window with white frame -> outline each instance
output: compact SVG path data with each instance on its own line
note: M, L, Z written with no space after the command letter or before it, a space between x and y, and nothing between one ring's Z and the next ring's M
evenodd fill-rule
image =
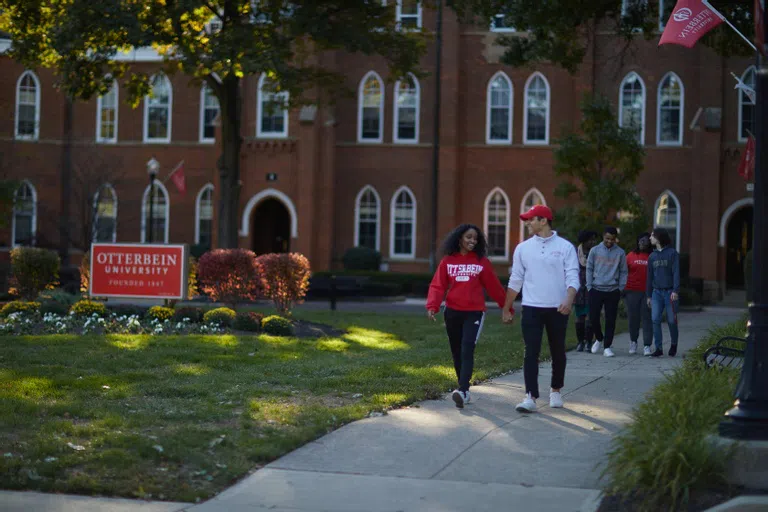
M380 250L379 224L381 215L380 198L374 187L366 186L357 194L355 205L355 230L354 243L355 247L364 247L375 250Z
M663 31L665 27L667 22L671 16L677 0L659 0L659 31Z
M622 81L620 88L619 126L623 128L632 130L636 135L638 142L643 146L645 138L645 109L646 99L645 86L642 80L638 74L634 72L630 72Z
M391 214L390 239L390 257L398 257L413 258L415 254L416 222L416 204L415 197L408 187L402 186L394 193L390 208Z
M534 205L546 205L545 199L542 193L538 189L534 188L528 191L521 202L520 210L520 214L524 213L531 209ZM525 240L525 229L524 222L520 220L520 234L519 239L521 242Z
M683 141L684 92L683 84L679 77L675 73L669 72L659 83L657 105L658 110L657 117L657 145L682 145Z
M288 113L289 93L286 91L278 91L278 85L265 74L262 74L258 82L257 115L257 137L283 138L288 136Z
M418 143L419 131L420 93L420 87L418 82L413 75L409 73L405 78L397 81L394 88L395 93L394 110L394 122L393 139L395 143Z
M383 130L383 119L384 95L383 82L377 73L373 72L369 72L361 81L359 90L358 107L358 142L382 142Z
M40 84L36 75L30 71L25 71L19 78L17 82L16 99L15 136L18 139L25 139L34 140L38 139L39 135L40 103Z
M95 195L94 200L93 239L94 242L116 242L117 205L117 196L113 187L105 183Z
M169 231L169 196L166 188L161 182L156 181L153 187L147 186L142 199L141 242L145 243L148 239L147 221L150 213L150 191L153 196L151 211L152 217L150 221L151 237L152 243L168 243Z
M200 112L200 142L210 143L215 141L215 121L219 113L219 105L218 100L213 92L206 84L201 89Z
M755 127L756 111L755 102L743 90L739 89L738 94L739 120L739 125L738 138L740 142L745 142L748 138L749 134L755 135ZM744 84L754 89L756 85L755 78L755 66L750 66L743 74L741 78Z
M211 183L201 189L197 196L196 207L195 244L208 248L212 247L213 221L213 215L214 201L213 203L214 187Z
M112 143L117 141L118 115L118 84L114 80L108 92L98 97L97 102L97 133L96 138L97 142L106 143Z
M512 25L508 19L508 15L504 12L494 15L492 19L490 28L491 32L496 32L500 33L509 32L516 32L516 28Z
M36 190L30 182L24 180L16 191L14 198L12 225L12 246L27 246L34 245L36 233L37 201Z
M680 236L681 212L679 202L677 198L671 191L667 190L660 195L656 202L654 213L654 228L665 228L669 233L672 240L672 245L679 253L680 249Z
M513 90L512 83L508 76L503 72L499 72L493 76L489 82L487 92L486 141L489 144L495 144L504 143L508 144L512 142L512 108Z
M525 86L524 140L524 144L549 144L549 138L550 88L547 79L539 72L532 74Z
M490 259L507 260L509 257L509 234L510 204L507 196L502 189L497 187L489 193L486 198L484 212L484 230L487 235L488 249L488 255Z
M153 77L151 84L151 94L145 97L144 126L144 142L170 142L171 138L172 110L172 87L168 78L164 75L158 74Z
M399 27L403 29L420 29L422 26L422 7L421 2L413 0L396 0L396 19Z

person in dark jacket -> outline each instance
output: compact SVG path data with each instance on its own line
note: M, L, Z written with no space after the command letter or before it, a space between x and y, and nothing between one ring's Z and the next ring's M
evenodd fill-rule
M574 299L575 325L577 340L577 344L576 351L583 352L585 348L589 349L592 343L593 335L592 327L589 318L589 303L588 294L586 286L586 269L588 256L590 251L597 243L599 235L596 231L581 230L578 234L577 238L579 244L577 248L577 253L579 261L579 275L581 286Z
M650 241L657 249L648 257L647 282L646 288L647 302L651 309L655 346L656 350L650 356L658 357L663 355L663 338L661 326L662 315L665 310L671 338L671 345L668 353L670 357L676 355L679 334L677 316L680 283L679 254L671 245L671 238L667 230L662 228L655 228L651 235Z

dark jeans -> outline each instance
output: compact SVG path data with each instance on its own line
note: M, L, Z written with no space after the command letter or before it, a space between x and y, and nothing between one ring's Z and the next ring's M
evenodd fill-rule
M468 391L473 370L474 362L474 350L482 330L485 316L484 311L462 311L445 308L444 319L449 340L460 391Z
M526 389L526 393L530 393L534 399L539 397L538 377L539 369L539 359L544 329L546 330L552 361L552 370L551 387L558 390L564 386L564 377L566 365L565 341L568 322L568 316L558 312L556 308L542 308L523 306L521 326L525 345L524 368L524 377Z
M652 296L652 318L654 334L654 340L657 350L662 350L663 346L663 337L661 325L662 317L663 312L666 310L666 316L671 338L671 344L676 346L678 342L679 332L677 315L678 301L671 301L671 290L653 289Z
M651 315L651 308L647 305L646 294L642 291L626 291L625 296L625 300L629 322L630 340L634 342L638 341L640 327L642 322L643 342L645 346L650 346L653 339L653 327Z
M621 294L619 290L607 292L600 291L593 288L589 293L590 319L597 341L604 342L604 348L609 348L612 344L614 335L619 303ZM603 334L601 326L601 311L604 305L605 309L605 333Z

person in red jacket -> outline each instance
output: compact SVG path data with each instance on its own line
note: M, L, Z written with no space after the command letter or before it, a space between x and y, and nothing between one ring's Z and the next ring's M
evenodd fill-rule
M628 277L624 295L629 322L630 340L630 346L629 355L637 354L639 331L642 322L644 348L644 355L651 356L651 343L653 336L651 310L646 301L646 287L648 258L652 250L650 240L650 233L641 233L637 238L636 248L626 256L628 271Z
M484 323L486 307L484 289L499 306L503 307L506 294L487 256L487 243L484 234L476 225L462 224L455 228L446 238L443 244L443 257L431 282L426 305L428 317L434 321L444 299L446 304L444 315L444 321L449 341L458 382L458 387L451 395L457 407L461 408L471 400L469 390L474 364L474 351ZM514 315L514 307L509 309Z

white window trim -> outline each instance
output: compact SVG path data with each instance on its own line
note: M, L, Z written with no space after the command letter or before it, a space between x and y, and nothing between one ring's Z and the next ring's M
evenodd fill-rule
M497 145L507 145L512 143L513 133L512 134L514 102L514 87L512 81L507 74L502 71L499 71L490 78L487 85L486 94L486 144ZM510 97L508 123L508 131L509 135L506 139L502 140L491 139L491 85L497 77L503 77L507 82L510 88Z
M165 198L166 206L166 217L164 233L164 240L162 243L168 243L169 237L170 215L170 207L169 194L164 184L156 179L155 184L156 188L155 193L161 192ZM142 196L142 201L141 234L141 243L146 243L148 208L148 202L150 187L151 186L147 185ZM161 242L153 239L153 243L161 243Z
M550 122L551 100L551 91L549 83L545 76L540 72L535 72L530 76L526 82L524 90L524 97L523 140L525 145L548 145L550 140ZM528 124L528 97L529 87L533 80L538 77L542 79L545 85L546 96L545 136L545 140L532 140L528 139L528 134L527 130Z
M382 143L383 139L384 123L384 114L385 92L384 83L379 74L374 71L370 71L363 76L359 84L358 92L357 143ZM362 137L363 131L363 124L362 126L364 101L363 100L364 86L366 82L371 77L378 80L381 92L379 108L379 134L378 138L367 139Z
M400 186L394 193L390 202L390 215L389 250L390 259L405 260L415 259L417 236L417 202L415 196L409 187L405 186ZM408 253L395 253L395 217L396 199L403 191L410 197L413 203L412 232L412 238L411 251Z
M199 143L210 144L215 143L215 137L209 138L204 137L205 128L205 115L206 107L205 103L206 93L209 89L207 85L203 84L201 88L200 97L199 129ZM220 114L220 106L219 108L219 116ZM218 98L217 103L218 105Z
M626 83L635 76L637 77L641 86L643 104L641 112L641 146L645 146L646 136L646 121L647 99L647 95L646 86L641 76L636 71L631 71L625 76L620 85L619 90L619 115L618 122L620 127L624 128L623 123L623 90Z
M683 146L683 141L684 107L685 105L685 91L683 82L677 74L670 71L662 77L657 89L657 106L656 141L657 146ZM678 137L676 141L661 141L660 137L661 133L661 110L662 104L661 98L663 85L668 78L676 78L680 86L680 120L678 133Z
M737 139L740 142L745 143L748 139L742 136L742 109L744 104L743 99L743 94L741 90L737 90L738 112ZM754 65L748 67L740 77L742 81L745 81L746 75L751 71L756 73L756 69ZM752 104L756 109L756 104ZM756 75L755 77L755 84L756 82Z
M396 20L398 28L402 30L402 0L396 0ZM422 28L422 24L423 16L422 17L423 9L422 3L420 0L418 3L417 20L417 24L416 28L408 28L404 30L418 30ZM384 2L386 6L386 0Z
M394 89L393 112L393 139L394 143L403 144L417 144L419 140L420 124L420 109L421 93L419 81L416 78L412 73L407 73L415 85L416 96L415 129L415 137L412 139L402 139L398 137L399 111L398 102L401 79L395 83Z
M15 202L16 195L21 187L25 185L29 187L31 191L33 200L33 204L31 228L32 238L36 240L37 218L38 197L36 189L32 183L28 180L23 180L14 193L14 200ZM12 215L11 238L10 242L12 247L20 246L15 243L16 239L16 211L15 206L12 210Z
M535 187L528 190L524 196L520 204L520 214L521 214L528 210L524 207L528 198L532 195L538 195L542 202L542 205L546 206L547 205L545 196L540 192L538 188ZM524 241L525 229L524 223L521 219L519 222L519 241L520 243Z
M256 136L259 138L267 138L282 139L288 137L289 127L289 112L287 108L283 108L283 124L284 128L282 132L262 131L262 126L263 94L263 89L264 83L267 77L266 73L262 73L258 81L257 94L257 109L256 132ZM274 94L285 98L285 104L289 103L289 93L286 91L282 91Z
M212 183L208 183L200 189L197 195L195 205L195 224L194 239L196 245L200 243L200 232L201 210L201 200L203 195L207 190L211 190L212 194L216 191Z
M360 216L360 202L366 191L370 190L376 199L377 204L376 209L377 220L376 221L376 239L375 250L380 252L381 232L381 199L376 189L370 185L365 185L357 194L355 201L354 224L354 247L359 247L360 231L359 233Z
M659 32L663 32L665 28L666 22L663 18L664 6L665 0L660 0L659 0L658 17L658 28ZM676 0L666 0L667 1L676 2ZM674 4L673 7L674 10Z
M171 141L173 112L173 89L172 84L168 77L164 75L155 75L150 79L150 83L154 83L155 77L159 77L166 82L169 91L167 108L168 110L168 131L167 129L168 136L164 138L149 138L148 135L149 120L148 116L149 110L149 102L150 96L148 95L144 97L144 110L143 133L143 143L168 143Z
M510 235L511 204L508 195L499 187L494 187L486 197L484 204L484 221L483 228L487 238L489 231L489 208L490 202L495 193L500 192L506 203L505 234L504 256L489 256L489 261L509 261Z
M114 216L115 222L112 233L112 243L116 242L117 225L118 217L118 197L114 188L111 184L107 183L100 187L100 188L94 195L94 215L92 223L92 242L96 242L96 236L97 230L96 230L98 218L98 206L101 192L104 188L108 188L111 192L114 199L114 210L115 214Z
M29 70L27 70L20 75L17 81L16 88L15 109L14 128L15 138L18 140L38 140L39 138L40 117L41 101L41 89L39 79L35 73ZM27 75L31 76L35 84L35 126L33 135L25 135L19 134L18 128L19 126L19 97L21 82Z
M518 31L515 27L511 27L495 28L495 24L494 24L496 16L502 16L505 14L501 13L493 17L490 22L489 31L495 33L514 33Z
M115 95L114 137L110 138L102 137L101 134L102 106L102 101L103 95L99 95L97 99L96 124L96 143L116 143L118 139L118 126L119 104L119 87L116 79L112 84L110 92L114 89Z
M653 224L654 228L659 227L657 220L657 213L661 199L665 194L670 196L676 202L676 212L675 247L678 253L680 252L681 242L681 204L677 196L670 190L666 189L658 196L655 202L653 212ZM661 227L667 228L662 225Z

